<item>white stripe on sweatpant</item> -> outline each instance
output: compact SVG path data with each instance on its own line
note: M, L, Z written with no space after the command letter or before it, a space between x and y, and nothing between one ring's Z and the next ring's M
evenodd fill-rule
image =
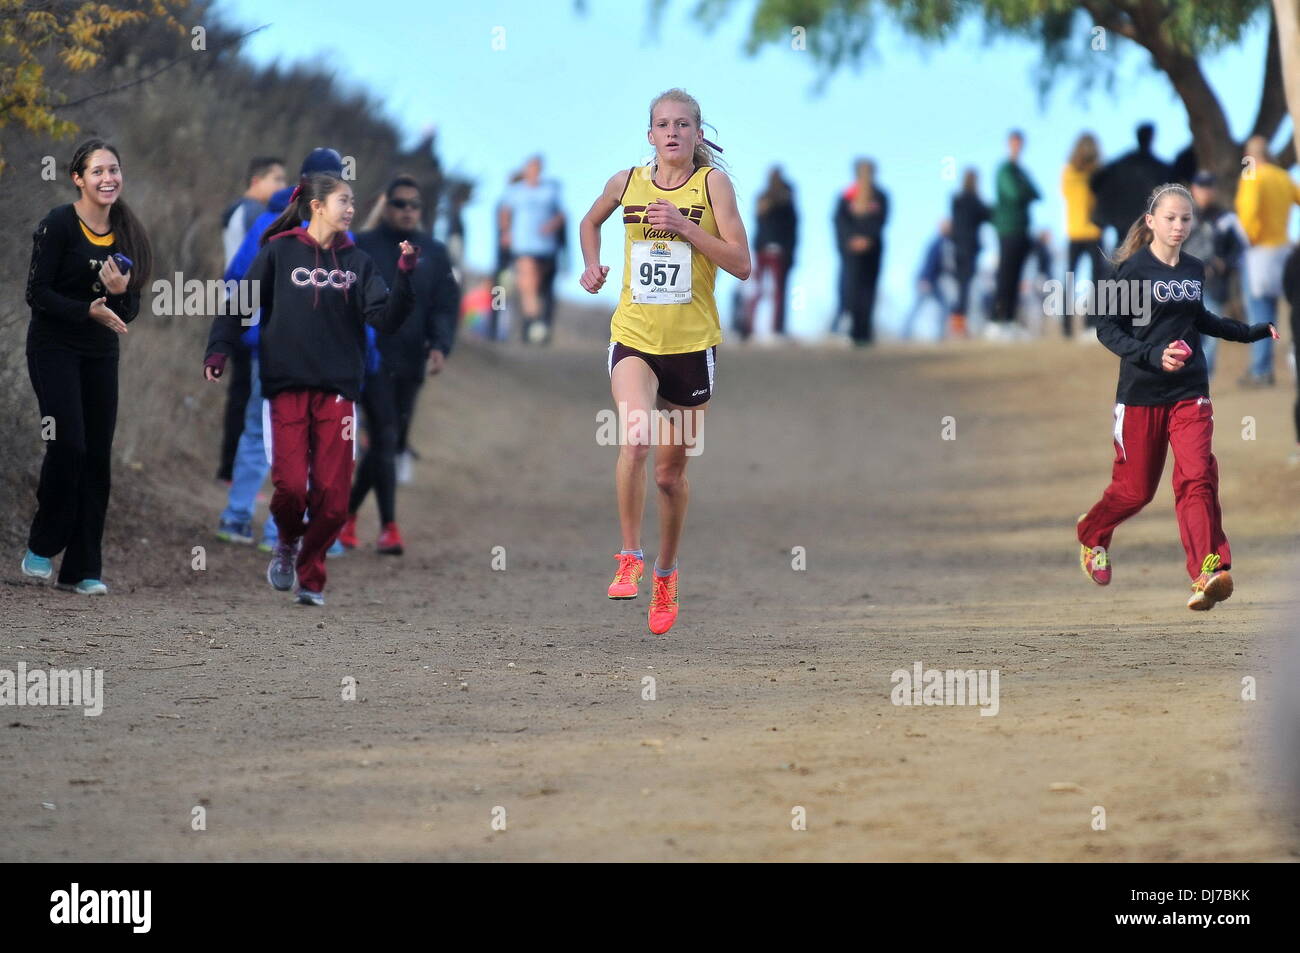
M1125 411L1125 405L1122 403L1116 403L1114 410L1114 414L1115 420L1113 432L1113 438L1119 449L1120 453L1120 462L1126 462L1126 452L1123 439L1123 427Z
M264 398L262 403L263 440L265 453L268 465L273 465L273 447L272 443L273 435L271 421L271 401Z

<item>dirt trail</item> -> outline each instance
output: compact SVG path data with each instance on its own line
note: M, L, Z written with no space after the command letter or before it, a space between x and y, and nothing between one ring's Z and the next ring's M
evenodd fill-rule
M1116 583L1100 591L1079 574L1072 525L1108 479L1114 359L1101 349L1048 341L1018 346L850 351L722 349L703 455L691 464L692 504L682 558L682 619L664 638L646 632L647 587L635 603L604 599L618 539L612 481L614 449L596 444L597 410L610 405L601 345L541 351L465 346L425 394L413 442L425 455L398 506L409 555L395 561L361 550L331 563L325 611L297 607L263 582L264 556L210 538L221 490L199 479L174 487L175 517L133 526L130 501L114 501L107 578L116 594L94 603L20 581L10 558L0 572L0 666L102 667L107 698L102 716L28 707L1 711L0 859L748 859L1283 860L1295 857L1293 834L1266 790L1263 702L1240 701L1242 676L1256 677L1262 699L1274 690L1271 633L1293 609L1299 472L1287 469L1290 390L1243 392L1233 386L1247 349L1224 346L1215 405L1223 500L1239 592L1210 614L1190 614L1168 478L1154 503L1115 537ZM891 672L922 666L1000 671L997 716L970 706L893 706ZM189 570L193 546L206 546L207 570ZM207 831L190 830L194 806L207 808ZM357 701L340 700L343 678L357 679ZM807 831L791 830L793 808L806 809ZM1254 416L1258 439L1240 439L1245 415ZM1105 808L1107 830L1092 830L1093 807ZM490 828L496 806L505 808L507 831ZM806 571L792 570L793 547L804 547ZM656 700L642 700L643 677L655 678ZM941 439L945 416L954 417L956 440ZM496 546L504 547L506 571L491 569ZM656 549L653 510L644 545Z

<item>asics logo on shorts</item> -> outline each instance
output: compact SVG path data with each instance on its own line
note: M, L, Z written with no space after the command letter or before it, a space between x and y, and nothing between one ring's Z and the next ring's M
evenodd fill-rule
M336 269L328 270L321 268L314 268L298 267L293 269L290 276L293 283L299 286L331 287L337 290L345 290L350 288L356 281L358 277L355 272Z
M1201 298L1201 281L1186 279L1187 280L1161 281L1153 282L1153 295L1158 302L1188 300L1197 300Z

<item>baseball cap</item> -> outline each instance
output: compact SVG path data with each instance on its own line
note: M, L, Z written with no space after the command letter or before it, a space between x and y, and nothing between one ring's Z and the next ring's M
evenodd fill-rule
M313 150L304 160L300 172L300 177L316 173L326 173L342 178L343 162L341 155L333 148L320 147Z
M1192 184L1201 187L1214 187L1216 184L1216 178L1213 173L1207 170L1201 170L1196 173L1192 180Z

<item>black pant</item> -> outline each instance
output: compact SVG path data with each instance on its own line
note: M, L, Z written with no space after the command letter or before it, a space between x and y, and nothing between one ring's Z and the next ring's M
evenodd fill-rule
M355 476L348 506L349 513L356 514L372 487L375 491L381 522L384 526L395 521L395 456L398 433L398 420L394 376L381 369L378 373L366 374L360 403L365 413L369 444Z
M27 353L29 375L38 400L43 436L48 436L37 494L38 507L29 532L28 547L36 555L48 558L64 552L57 580L68 585L99 578L102 572L101 546L111 483L111 456L118 400L118 354L88 357L64 350L50 349Z
M1075 287L1079 286L1076 267L1079 260L1086 254L1091 262L1091 278L1095 291L1098 282L1108 275L1108 266L1100 246L1100 238L1093 240L1073 241L1068 242L1066 268L1067 272L1076 272ZM1068 306L1062 313L1062 329L1065 336L1070 337L1070 315ZM1098 324L1094 306L1086 315L1086 326L1093 329Z
M1010 323L1014 321L1018 310L1020 278L1031 247L1031 241L1027 232L1010 236L999 236L1000 248L1000 257L996 281L996 293L993 320L1002 323Z
M538 292L540 312L536 315L522 314L520 325L521 340L525 343L529 343L528 334L534 321L540 320L545 328L549 339L553 330L555 307L554 285L557 272L558 259L556 255L531 255L538 269Z
M229 359L225 377L227 381L227 396L223 426L223 431L217 479L229 481L232 477L233 465L239 439L242 434L246 408L251 389L251 351L241 346L235 348Z
M969 299L971 286L975 273L978 250L957 248L954 255L955 275L957 282L957 298L953 309L955 313L964 316L969 315Z
M553 328L556 299L554 291L558 260L556 255L542 257L538 259L540 269L539 292L541 297L543 310L542 319L549 333Z
M842 296L852 319L851 337L855 343L868 344L874 340L874 310L883 248L878 245L864 253L851 253L843 255Z
M418 395L424 383L423 379L408 377L395 377L394 383L397 424L397 440L395 452L400 454L408 451L408 436Z

